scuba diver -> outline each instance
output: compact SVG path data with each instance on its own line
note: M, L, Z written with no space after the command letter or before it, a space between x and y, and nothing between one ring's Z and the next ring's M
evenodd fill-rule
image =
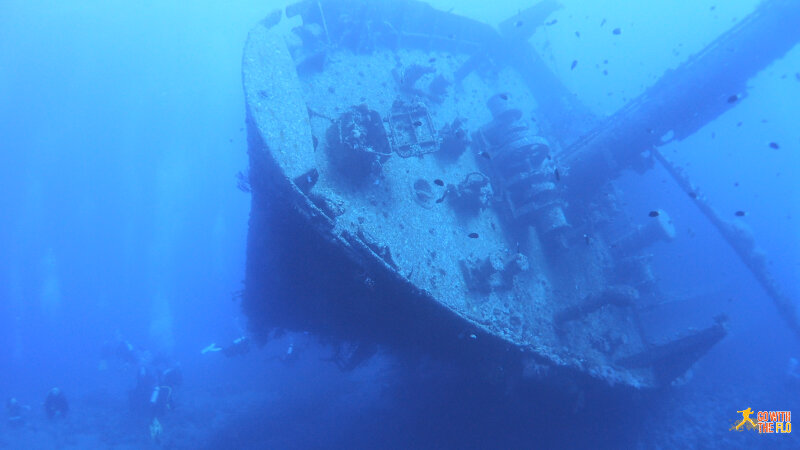
M220 352L227 357L241 356L249 353L255 344L251 344L252 339L243 335L234 340L224 348L212 343L201 350L201 354L214 353ZM295 345L296 335L290 335L288 339L288 343L285 351L278 356L272 356L284 362L292 362L296 360L298 356L298 347L303 347L303 345L299 346ZM276 328L268 338L271 341L279 339L283 337L287 334L285 330ZM303 331L301 337L310 335L307 331Z
M182 383L183 379L180 367L177 365L163 370L159 370L142 366L139 370L137 374L136 386L129 393L129 399L132 410L143 412L154 418L161 416L169 410L173 409L173 395L174 389Z
M107 369L109 361L116 361L122 363L126 369L132 367L137 367L134 387L128 391L129 408L140 416L146 417L149 422L150 434L152 439L157 442L164 431L159 419L170 410L174 408L174 391L176 387L182 384L183 378L180 365L173 362L169 356L162 352L152 353L147 349L135 347L118 332L114 340L105 343L101 351L100 369Z
M225 347L220 347L213 343L204 348L201 352L203 354L209 353L222 352L227 357L243 355L249 353L250 349L250 340L245 336L241 336Z
M181 370L178 364L163 370L142 366L137 373L136 386L129 393L129 400L131 409L147 416L150 423L149 428L151 439L159 443L163 430L160 420L166 413L174 408L174 389L182 383L183 379Z
M30 410L30 406L20 404L16 398L13 397L8 399L6 404L7 416L7 421L10 426L15 427L22 425L24 421L23 413Z
M174 408L173 398L174 389L183 382L182 372L178 364L158 372L158 381L149 396L149 413L152 417L149 428L151 439L158 444L164 431L159 419L168 411Z
M49 391L45 399L44 406L47 417L51 420L65 417L69 410L69 406L63 391L56 387L55 387Z
M126 367L137 366L135 387L128 392L129 405L132 410L140 412L154 418L163 414L172 407L172 393L175 387L182 383L182 373L179 364L174 364L169 357L162 353L152 354L149 350L135 347L118 332L115 339L104 343L101 353L101 368L105 368L108 361L117 361L123 363Z

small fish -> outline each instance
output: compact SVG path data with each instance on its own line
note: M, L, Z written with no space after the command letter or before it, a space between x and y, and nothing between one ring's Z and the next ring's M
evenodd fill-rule
M508 100L509 97L508 96L506 93L503 93L498 96L503 100Z
M604 19L602 19L600 26L603 27L601 26L605 25L606 21L605 17Z
M580 33L579 31L575 31L575 36L578 38L580 38Z
M688 194L692 199L696 199L698 198L698 194L694 192L688 192Z
M591 236L588 234L584 234L583 237L585 241L586 245L590 245L591 243Z
M484 151L479 153L479 156L481 156L488 160L491 160L490 154Z
M559 21L556 19L554 19L550 21L545 23L545 25L550 26L554 25Z
M418 127L422 126L422 122L418 120L413 123L414 126Z
M557 167L554 171L554 175L555 175L557 181L560 181L560 174L558 169Z
M429 63L433 63L437 60L436 59L435 57L431 57L428 61Z
M516 21L514 25L518 28L523 26L524 25L523 21L519 20L521 21Z
M478 238L480 236L477 233L473 232L469 234L468 237L474 239Z
M733 103L737 102L739 99L740 98L738 94L734 94L730 96L729 96L727 100L727 102L732 104Z
M444 186L444 182L440 179L435 179L433 183L439 186Z
M770 142L769 145L770 148L775 149L779 149L780 147L778 143L774 142Z
M570 70L575 70L573 69L577 66L578 62L577 60L573 60L573 62L571 64Z
M735 182L734 185L735 187L739 187L739 182Z
M735 216L739 217L743 217L747 214L746 213L745 211L740 210L735 212Z
M621 29L619 28L614 28L612 31L613 34L616 35L620 35L621 33Z
M649 212L648 216L654 218L659 216L659 212L655 210Z

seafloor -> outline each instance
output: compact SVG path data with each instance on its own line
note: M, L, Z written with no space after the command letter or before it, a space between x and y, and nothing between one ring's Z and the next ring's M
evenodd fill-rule
M587 392L579 386L562 386L558 390L529 388L522 391L489 380L470 377L459 369L429 360L399 361L381 353L366 364L350 372L341 372L329 358L331 350L303 336L287 336L243 357L228 359L215 355L184 364L185 384L176 392L176 408L162 417L164 431L159 443L150 439L147 420L127 409L125 380L133 387L134 368L113 367L100 377L117 377L116 381L68 390L72 410L64 421L48 422L34 399L20 398L33 406L23 426L11 428L6 423L0 436L0 448L119 449L164 448L184 449L291 448L692 448L797 448L796 435L760 435L754 431L733 432L728 429L738 416L736 409L760 405L796 407L800 386L788 386L780 380L756 380L757 367L746 373L713 374L713 364L700 364L687 384L656 392L641 392L621 399L606 392ZM292 360L283 357L290 341L297 350Z

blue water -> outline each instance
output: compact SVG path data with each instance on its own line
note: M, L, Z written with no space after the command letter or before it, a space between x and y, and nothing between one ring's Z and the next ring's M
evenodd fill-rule
M0 4L0 367L0 400L15 398L23 405L22 424L0 424L0 448L523 448L571 446L617 448L768 446L797 447L796 437L726 432L740 409L800 411L800 383L786 375L790 357L800 358L800 347L765 293L720 237L663 170L624 175L618 182L631 216L644 217L650 209L665 208L679 226L676 242L657 250L654 263L663 287L680 302L668 313L651 318L655 326L702 327L719 311L729 315L730 334L694 367L688 384L654 395L617 402L569 385L571 404L540 391L512 399L436 362L423 362L412 371L384 352L353 372L342 373L328 359L330 350L307 334L287 334L236 359L200 351L213 342L223 346L246 333L246 321L235 296L243 287L249 196L236 188L236 174L247 166L240 56L249 28L283 3L273 1L165 2L2 0ZM741 221L767 255L769 271L791 299L800 298L800 131L796 124L800 94L800 47L796 47L749 81L747 95L736 106L686 140L663 147L727 218L745 210ZM572 0L552 16L558 22L539 29L531 42L556 75L598 116L612 113L754 9L756 1L623 2ZM180 367L184 380L175 393L174 408L163 415L160 441L151 440L148 417L129 408L128 393L136 384L138 366L103 351L124 342L163 367ZM530 3L522 0L495 2L436 0L434 6L496 25ZM51 387L60 387L71 405L63 420L46 420L42 403Z

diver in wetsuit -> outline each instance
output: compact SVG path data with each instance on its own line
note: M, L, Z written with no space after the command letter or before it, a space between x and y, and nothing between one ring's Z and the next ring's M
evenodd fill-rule
M228 346L220 347L213 342L201 350L201 354L214 353L220 352L227 357L240 356L249 353L253 347L251 343L252 339L244 335L232 341ZM284 362L290 362L296 359L298 355L294 341L294 339L290 339L286 352L277 358ZM285 330L275 330L271 338L276 339L281 337L285 334ZM308 335L308 332L304 330L303 335Z
M173 390L183 382L182 373L178 364L161 371L142 366L137 374L136 386L129 392L129 400L132 409L145 413L153 417L158 417L162 415L173 407Z
M69 410L69 406L63 391L56 387L48 391L44 404L45 412L48 418L51 419L61 418L65 417Z
M178 365L174 365L162 371L143 364L137 373L136 385L129 393L129 400L131 409L148 418L150 437L154 442L159 443L164 430L159 418L173 408L173 394L175 387L182 383L182 374Z
M173 409L174 389L183 382L182 373L179 365L174 365L164 370L155 370L144 366L139 369L136 386L130 393L131 407L146 415L150 421L149 429L151 438L154 442L159 442L163 433L163 427L159 419L168 411Z
M225 347L220 347L213 343L202 350L201 353L204 354L211 352L222 352L227 357L237 356L247 354L250 350L250 340L245 336L241 336L233 341L232 343Z

